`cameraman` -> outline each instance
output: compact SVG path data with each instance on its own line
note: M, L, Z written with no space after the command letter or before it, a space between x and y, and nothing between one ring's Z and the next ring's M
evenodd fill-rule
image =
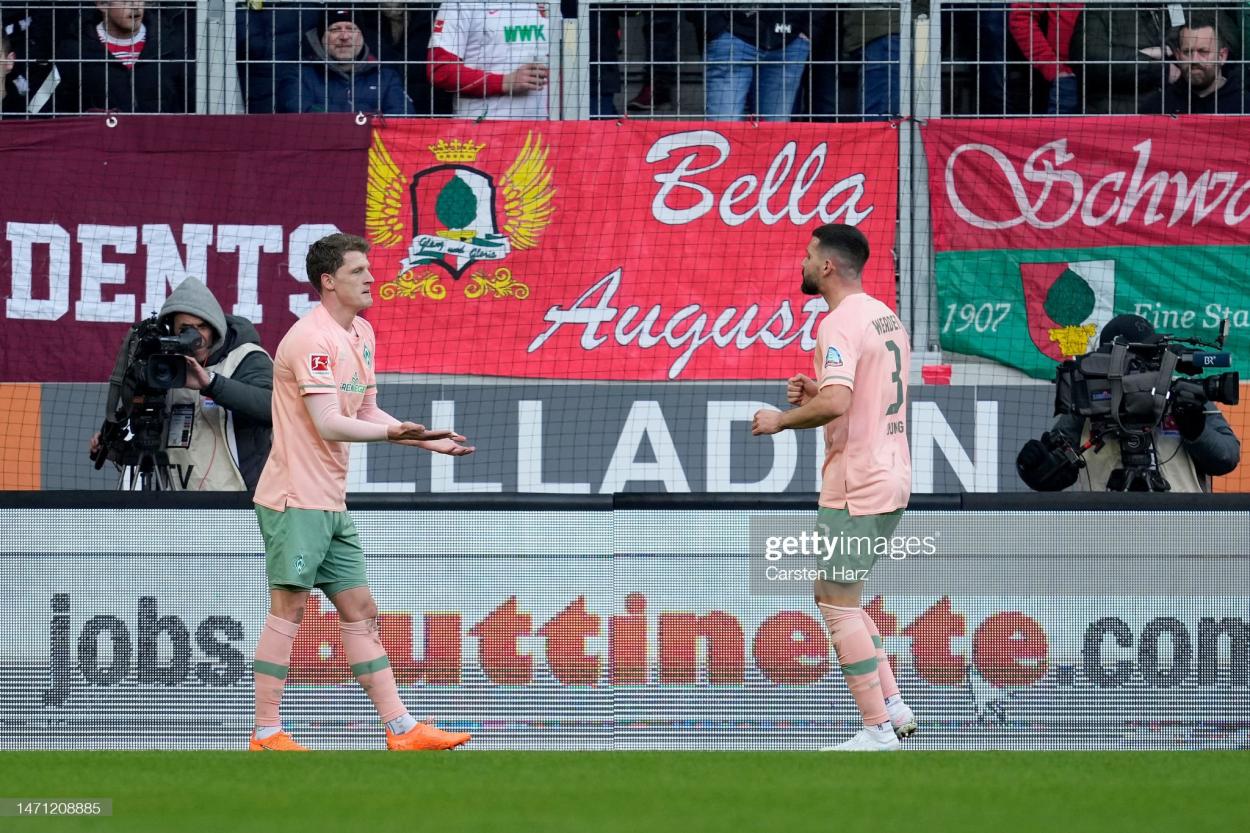
M175 489L201 491L253 491L268 456L272 439L271 408L273 361L260 344L256 326L242 317L226 314L204 283L190 276L180 283L160 310L160 321L173 336L191 327L201 335L200 347L186 357L187 369L185 387L167 392L168 425L164 433L172 484ZM109 420L116 414L128 368L127 364L134 333L133 328L122 347L109 383L107 410ZM90 448L94 456L100 446L100 432L91 437Z
M1153 431L1159 471L1170 485L1173 492L1194 493L1210 491L1210 477L1226 474L1236 468L1240 460L1240 443L1221 412L1200 393L1191 394L1174 403L1163 420ZM1038 491L1105 491L1113 471L1122 466L1120 443L1114 436L1107 435L1102 450L1090 449L1084 453L1085 467L1079 470L1074 464L1064 464L1061 453L1049 451L1042 442L1032 440L1020 451L1016 467L1027 486ZM1100 351L1109 351L1116 337L1128 343L1148 343L1156 336L1153 326L1141 316L1127 314L1115 317L1106 324L1100 335ZM1050 435L1059 435L1072 449L1080 449L1089 439L1090 421L1079 415L1061 414L1052 425Z

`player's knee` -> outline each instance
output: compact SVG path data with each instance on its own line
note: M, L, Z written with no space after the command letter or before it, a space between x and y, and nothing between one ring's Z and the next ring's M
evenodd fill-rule
M303 621L307 600L307 594L282 594L271 596L270 613L278 618L298 624Z

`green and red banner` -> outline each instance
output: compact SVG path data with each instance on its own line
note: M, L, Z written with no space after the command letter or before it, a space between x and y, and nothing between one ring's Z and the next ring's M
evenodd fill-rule
M380 336L379 368L384 371L578 379L650 380L783 378L807 366L824 301L801 293L800 264L814 228L827 221L854 224L866 234L873 252L864 276L867 291L895 305L894 248L897 211L897 132L888 125L488 122L397 120L376 129L369 157L367 223L378 299L369 315Z
M1221 320L1229 319L1228 349L1244 375L1250 364L1250 118L1187 116L977 121L930 121L922 130L929 164L941 343L945 350L991 358L1039 378L1052 378L1057 361L1097 346L1097 333L1112 316L1124 313L1142 314L1158 331L1213 340Z

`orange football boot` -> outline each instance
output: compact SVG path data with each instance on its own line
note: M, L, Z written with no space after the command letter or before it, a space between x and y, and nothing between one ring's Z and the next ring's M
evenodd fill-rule
M470 733L447 732L439 729L431 724L417 723L412 729L405 733L397 735L386 727L386 740L388 749L395 751L431 751L448 750L466 743L471 739Z
M275 751L306 752L310 750L298 743L286 732L282 731L263 739L258 739L254 731L251 737L249 747L250 751Z

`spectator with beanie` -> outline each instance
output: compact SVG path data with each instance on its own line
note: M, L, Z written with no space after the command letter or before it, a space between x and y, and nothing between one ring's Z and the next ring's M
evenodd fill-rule
M402 78L392 69L382 66L368 48L352 9L330 9L304 34L304 61L297 74L288 75L279 96L279 112L360 112L405 115L412 112L412 105L405 90Z
M57 88L57 111L65 113L105 110L141 113L185 113L194 111L194 97L188 78L185 42L177 26L161 26L158 14L147 19L143 0L101 0L95 4L102 18L94 27L85 22L76 37L62 42L56 53L56 63L62 79Z

